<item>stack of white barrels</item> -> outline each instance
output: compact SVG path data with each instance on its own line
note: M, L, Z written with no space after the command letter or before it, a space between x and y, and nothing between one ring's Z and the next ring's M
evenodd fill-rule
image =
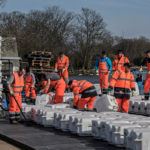
M149 117L141 115L137 115L115 112L97 112L79 111L72 108L71 108L70 104L69 104L63 103L65 104L51 104L43 105L45 104L35 105L28 105L24 104L23 107L23 111L28 119L29 119L45 127L53 127L57 129L59 129L65 132L69 132L72 134L76 134L79 136L90 136L95 139L102 140L119 147L124 147L128 149L135 150L150 150L150 145L147 143L150 143L150 121ZM71 93L69 98L69 93L67 93L66 96L66 101L71 98L72 94ZM139 97L134 97L135 101Z
M2 92L3 88L2 83L2 61L1 59L2 55L1 57L2 51L2 37L0 35L0 97L2 97Z
M138 96L131 98L130 102L129 113L140 115L150 116L150 101L149 100L147 101L142 101L142 97L141 96Z

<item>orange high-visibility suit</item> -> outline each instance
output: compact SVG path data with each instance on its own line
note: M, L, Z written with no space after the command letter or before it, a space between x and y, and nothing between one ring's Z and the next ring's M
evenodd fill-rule
M12 88L14 95L14 96L10 95L9 97L10 101L9 106L9 116L11 121L15 120L19 120L20 116L20 110L15 100L16 98L17 101L20 107L22 107L22 96L21 92L23 91L24 83L24 79L23 75L19 76L17 72L14 72L12 76L11 75L11 79L10 83L9 83ZM13 98L15 97L15 99Z
M46 75L47 81L47 84L46 82L46 81L43 81L43 85L45 85L43 93L44 91L45 95L47 93L53 88L55 90L55 94L53 99L53 103L55 104L59 103L63 103L63 99L66 87L66 84L63 78L62 78L56 73L49 73ZM47 85L49 84L50 82L50 85Z
M60 76L63 77L67 85L68 81L69 73L68 72L69 62L69 58L68 57L64 55L61 59L61 57L58 57L56 62L55 65L55 69L58 70Z
M128 112L129 107L129 103L130 95L131 90L135 90L135 83L133 74L130 72L127 73L123 71L119 72L121 71L115 71L110 82L110 87L113 88L114 86L114 96L115 96L119 107L118 111L121 112Z
M107 94L109 85L109 73L112 69L112 65L111 60L107 57L102 57L99 61L99 79L101 91L103 94Z
M28 98L32 97L30 98L34 100L36 99L35 82L35 77L33 73L27 73L24 78L25 78L25 96Z
M113 62L113 71L117 71L117 70L121 71L125 71L124 65L125 63L129 63L129 59L123 55L121 58L118 58L118 56L116 56Z
M85 80L76 81L78 80L73 80L72 84L71 85L71 89L73 90L74 96L74 100L73 102L74 106L78 108L79 109L84 109L93 110L94 106L94 103L96 99L97 93L95 88L92 83L89 82ZM81 93L81 97L80 99L80 95Z
M144 86L144 91L145 99L148 100L149 99L150 85L150 58L148 59L147 60L147 64L146 62L147 68L147 74Z

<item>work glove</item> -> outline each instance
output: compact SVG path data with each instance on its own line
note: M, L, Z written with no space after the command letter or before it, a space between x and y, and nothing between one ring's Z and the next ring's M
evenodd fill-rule
M39 92L40 95L44 94L44 92L45 91L41 90Z
M135 90L132 90L132 96L136 96L137 94Z
M62 69L62 72L66 71L64 70L66 69Z
M139 70L141 73L143 70L143 68L141 66Z
M32 83L31 88L35 88L34 83L33 85Z
M53 71L57 72L59 71L55 68L55 70Z
M98 76L99 71L97 68L96 73Z
M108 89L108 94L110 95L114 95L114 92L113 87L110 86Z
M12 89L10 92L11 97L12 96L14 96L14 93Z

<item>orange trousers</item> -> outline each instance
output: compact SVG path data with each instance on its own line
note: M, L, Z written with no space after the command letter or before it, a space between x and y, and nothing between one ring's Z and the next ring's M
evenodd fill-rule
M124 112L128 113L129 107L129 99L124 98L122 99L117 98L116 100L118 104L119 109L118 107L118 112Z
M16 93L18 94L15 94L13 98L13 96L9 96L10 103L9 104L9 113L20 113L20 110L14 98L16 98L17 101L21 109L22 107L22 97L21 93Z
M96 99L96 97L89 97L87 98L80 98L77 104L77 108L79 109L83 109L87 108L89 110L93 110L94 106L94 103Z
M146 80L145 79L144 89L144 93L148 96L149 96L150 88L150 75L148 73Z
M104 73L99 72L101 73L99 73L99 78L100 86L102 93L108 90L109 84L109 73L108 72Z
M30 98L35 99L36 99L36 93L35 88L32 88L31 85L26 84L25 87L25 96L28 98L32 97Z
M66 87L66 85L63 79L61 79L59 83L56 85L55 90L54 103L55 104L59 103L63 103L63 99Z

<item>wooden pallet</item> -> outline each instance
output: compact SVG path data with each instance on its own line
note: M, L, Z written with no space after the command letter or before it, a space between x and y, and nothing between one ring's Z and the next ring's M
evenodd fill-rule
M51 52L39 51L35 51L31 53L28 57L38 57L51 58L52 54Z
M44 67L49 66L49 62L37 61L32 61L32 65L33 67L36 66Z

